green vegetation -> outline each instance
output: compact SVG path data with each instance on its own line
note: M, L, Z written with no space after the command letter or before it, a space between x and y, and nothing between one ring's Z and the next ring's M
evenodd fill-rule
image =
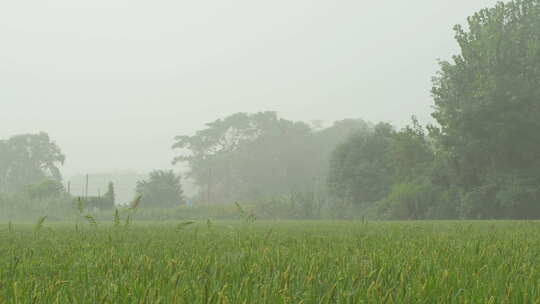
M14 192L21 191L29 185L41 183L45 180L51 180L60 182L62 178L59 167L65 161L65 157L55 142L50 140L48 134L42 132L37 134L27 134L14 136L6 140L0 140L0 192Z
M184 177L193 182L198 193L190 197L184 197L181 175L175 171L153 170L147 179L138 181L134 193L142 195L141 208L170 209L161 213L167 218L174 217L175 209L184 203L233 205L236 201L249 205L256 205L254 216L261 218L325 219L362 217L383 220L468 219L540 219L540 94L540 0L515 0L482 10L467 19L467 26L455 26L455 35L461 51L448 61L440 61L440 70L433 79L433 125L424 126L413 116L410 125L400 128L384 122L374 124L358 119L344 119L325 127L319 122L311 124L280 118L276 112L238 113L208 123L194 134L177 136L172 147L176 152L173 164L181 163L186 170ZM63 186L59 166L66 160L59 147L44 133L19 135L0 142L0 218L15 219L14 215L63 217L68 213L74 197ZM106 195L89 196L86 185L84 195L88 209L108 210L115 207L116 190L110 183Z
M91 210L95 209L98 210L112 210L115 206L115 194L114 185L111 181L108 185L108 189L106 193L100 196L90 196L82 198L77 198L78 200L83 199L84 201L85 208Z
M35 225L9 224L0 227L0 302L5 303L371 303L533 303L540 300L540 271L538 267L540 246L540 225L536 222L398 222L394 223L348 222L176 222L157 224L126 224L123 220L113 224L84 225L52 224L41 217Z
M441 68L433 82L434 111L432 115L438 124L427 127L428 133L414 118L411 126L398 131L387 124L379 124L367 132L356 134L338 147L332 156L329 180L334 196L346 202L371 209L378 218L407 219L441 219L456 218L479 219L540 219L540 126L539 88L540 72L540 0L518 0L498 4L492 8L482 10L467 19L467 27L455 26L456 39L461 51L449 61L440 62Z
M368 124L361 120L345 120L336 122L328 128L314 128L303 122L287 120L279 117L276 112L267 111L252 114L238 113L206 124L205 128L196 132L191 136L177 136L173 148L179 150L179 155L174 159L174 163L183 163L190 167L186 177L192 179L200 190L196 199L201 202L228 203L238 200L258 200L262 198L287 196L292 193L311 191L315 188L324 188L329 156L338 143L343 141L354 132L367 128Z
M178 207L184 200L181 182L181 176L176 174L171 170L166 171L164 170L155 170L149 174L148 180L138 181L136 187L136 193L142 197L141 203L142 201L143 206L162 207Z
M110 182L105 193L90 197L86 175L83 198L71 195L71 183L64 185L59 166L64 163L65 155L46 133L17 135L0 141L0 221L7 223L0 226L0 303L540 303L540 223L532 221L434 222L416 220L485 219L540 219L540 0L515 0L481 11L468 18L467 27L454 27L461 52L441 65L432 85L434 125L423 126L413 115L410 125L400 128L384 122L372 124L359 119L342 120L327 126L283 119L276 112L238 113L210 122L194 134L177 136L173 146L177 154L173 161L188 168L185 176L171 170L154 170L131 191ZM186 176L199 190L193 197L186 197L181 183ZM127 192L136 195L131 204L121 205ZM415 220L399 222L374 222L370 220Z

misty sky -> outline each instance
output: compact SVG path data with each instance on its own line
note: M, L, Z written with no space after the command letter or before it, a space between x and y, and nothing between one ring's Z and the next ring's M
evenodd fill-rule
M382 120L404 125L414 113L424 122L429 119L431 78L437 70L437 58L446 59L458 51L451 28L479 9L494 4L495 0L417 0L411 1L319 0L257 1L251 0L177 1L100 0L86 1L64 0L0 1L0 138L27 132L47 131L67 155L64 173L97 172L114 169L146 170L169 167L174 153L170 148L175 135L190 134L207 122L240 111L276 110L285 118L309 121L317 119L331 121L346 118L362 118L374 122Z

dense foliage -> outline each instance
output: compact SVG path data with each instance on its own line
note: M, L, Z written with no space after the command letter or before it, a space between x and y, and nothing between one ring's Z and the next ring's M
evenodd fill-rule
M521 0L507 3L500 3L492 9L484 9L468 19L468 30L456 26L456 38L461 48L461 54L454 57L453 62L443 62L433 90L435 105L434 117L441 126L431 132L447 158L451 182L459 189L462 198L461 211L463 216L486 218L492 217L533 218L540 217L540 133L540 44L540 0Z
M31 199L37 200L41 200L49 198L53 198L61 196L65 191L64 186L59 181L51 179L46 179L38 183L32 184L25 186L23 192L27 194Z
M181 182L181 176L176 174L171 170L154 170L149 174L149 178L138 182L136 188L137 193L142 196L141 202L143 207L178 207L184 200Z
M434 124L423 128L414 116L409 126L398 128L387 123L370 124L358 119L341 120L328 127L280 118L276 112L239 113L208 123L193 135L176 136L173 148L179 153L173 161L188 167L187 178L194 182L198 192L194 199L195 204L240 202L257 205L262 215L270 217L287 209L290 216L310 218L321 217L323 208L339 210L344 217L352 217L350 210L360 210L361 215L381 219L451 219L456 218L489 219L495 218L540 219L540 0L515 0L480 11L467 19L467 26L455 26L456 39L461 51L449 61L440 61L440 70L433 80ZM0 141L0 194L20 195L27 201L47 201L64 195L59 166L65 159L58 146L44 133L20 135ZM171 171L158 171L151 172L149 180L138 182L136 192L143 195L143 207L166 208L180 205L184 199L180 176ZM88 205L113 207L116 193L110 190L105 196L88 199Z
M0 219L10 219L34 217L52 212L58 216L64 215L70 211L71 204L63 185L59 166L63 164L65 157L56 143L49 138L48 134L43 133L17 135L4 140L0 140Z
M182 162L189 166L188 177L194 180L200 189L199 199L203 201L222 202L288 195L294 192L311 191L314 187L323 185L328 167L328 157L335 145L343 140L353 131L367 127L366 123L360 120L346 120L335 123L332 127L320 130L315 130L305 123L279 118L275 112L262 112L253 114L239 113L207 124L205 129L201 130L190 136L177 136L174 148L180 150L181 154L175 158L175 163Z
M56 143L50 140L49 136L45 133L38 134L27 134L14 136L6 140L0 140L0 192L13 192L20 191L29 185L43 182L45 180L61 181L62 177L58 166L64 163L65 157Z
M461 48L461 54L454 56L452 62L441 62L441 69L434 81L433 93L435 104L433 116L439 125L429 127L429 136L414 119L412 126L397 132L385 124L377 125L372 131L354 135L333 153L329 184L336 198L371 208L379 217L409 219L438 218L540 218L540 107L540 0L524 0L497 4L494 8L482 10L468 19L468 28L456 27L456 38Z

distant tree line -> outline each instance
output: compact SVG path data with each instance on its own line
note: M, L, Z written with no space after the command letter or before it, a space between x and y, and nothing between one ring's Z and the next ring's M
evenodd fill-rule
M173 146L178 154L172 163L188 165L185 177L193 181L200 190L194 201L208 203L259 202L266 212L296 206L294 212L300 216L312 216L322 207L312 202L323 203L334 210L356 210L364 215L382 219L493 219L497 218L540 219L540 0L515 0L482 10L470 17L466 27L455 26L455 35L461 51L450 60L440 62L440 70L434 78L432 92L434 125L422 126L414 116L408 126L400 129L387 123L372 124L359 119L342 120L326 126L282 119L276 112L238 113L211 122L194 134L177 136ZM23 193L24 197L36 202L46 202L55 197L71 198L64 187L59 167L66 160L59 147L44 133L19 135L0 141L0 212L8 202L15 201L10 193ZM168 208L178 206L185 202L180 175L168 170L154 170L146 180L138 181L135 192L142 196L141 207ZM105 209L114 207L115 193L112 183L105 195L88 199L89 206ZM273 205L266 202L281 202Z
M517 0L480 11L468 19L468 27L455 26L455 31L461 52L449 61L440 61L440 70L433 80L434 118L438 125L421 126L414 116L410 125L400 130L387 123L372 125L359 120L343 121L325 129L314 129L304 123L281 119L273 112L250 114L240 113L212 122L192 136L177 136L174 148L181 151L175 162L186 162L190 169L188 175L200 188L200 199L214 202L277 196L293 192L304 192L314 188L321 179L327 183L329 200L336 207L356 206L373 217L394 219L463 218L481 219L498 218L540 218L540 0Z
M10 204L23 206L27 209L41 206L46 209L53 205L57 208L69 209L73 199L63 184L60 166L65 162L65 156L58 145L44 131L36 134L25 134L17 135L5 140L0 140L0 201L7 200L3 196L9 197ZM114 184L110 183L107 191L103 196L87 197L83 198L86 208L104 210L113 208L115 203ZM10 208L10 210L16 210L21 213L26 211L18 208ZM7 209L8 206L0 206Z
M238 113L207 124L205 129L201 130L190 136L177 136L173 148L181 151L180 155L174 159L174 163L185 162L191 170L186 174L199 186L200 192L197 200L210 203L228 202L286 195L296 192L306 192L325 185L325 179L328 169L328 158L335 146L355 131L367 129L369 125L361 120L346 120L335 123L332 127L320 130L315 129L302 122L296 122L279 118L275 112L262 112L252 114Z
M373 213L386 218L411 219L440 218L465 218L482 219L499 218L540 219L540 0L520 0L498 4L493 8L483 10L468 19L467 29L456 25L455 30L461 53L448 62L440 62L441 69L435 78L432 92L435 102L433 116L439 125L427 127L427 132L414 120L411 126L398 131L386 124L380 124L364 133L358 133L339 146L332 155L329 185L334 196L345 202L364 206Z
M27 134L17 135L5 140L0 140L0 212L21 214L31 209L37 212L55 212L59 210L51 210L52 206L57 209L68 209L73 207L74 203L83 203L84 208L88 210L112 210L116 205L116 193L114 184L110 182L104 195L73 197L64 186L60 169L65 160L65 156L58 145L52 141L47 133L42 132L35 134ZM144 207L156 207L160 208L178 206L183 202L183 193L180 176L171 171L156 170L150 173L148 180L142 180L137 183L135 193L143 196L142 203Z

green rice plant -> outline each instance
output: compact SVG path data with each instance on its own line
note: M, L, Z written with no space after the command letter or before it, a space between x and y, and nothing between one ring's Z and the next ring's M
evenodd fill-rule
M206 221L210 233L192 221L149 222L131 221L128 233L114 232L102 223L92 231L92 237L76 232L72 226L65 223L50 223L39 234L28 233L35 229L32 224L16 223L17 233L0 233L0 303L513 303L540 303L540 256L540 231L538 222L370 222L368 230L362 221L257 221L247 230L244 221ZM120 226L125 226L122 216Z
M235 202L235 206L236 206L242 220L243 220L247 223L253 223L255 222L257 218L253 210L249 212L248 212L237 202Z
M98 224L96 220L92 215L88 214L84 216L84 217L92 227L97 228Z
M121 224L121 221L118 208L115 209L114 217L113 221L114 225L115 228L119 228Z
M128 214L126 217L124 224L124 228L127 229L129 228L130 224L131 215Z
M196 222L192 221L184 221L186 222L182 222L178 224L177 224L176 228L177 230L181 230L190 225L194 224Z
M126 210L130 213L125 218L123 227L126 229L129 229L131 221L131 217L134 212L136 212L136 211L140 204L142 197L142 195L137 195L134 200L130 202ZM120 225L120 217L118 209L116 209L115 212L113 222L114 220L114 227L119 227Z
M35 225L34 226L34 232L38 232L44 227L44 223L47 218L47 216L43 216L39 218L38 219Z
M85 204L81 197L77 197L76 200L76 207L79 214L80 215L82 215L84 212L85 208Z

